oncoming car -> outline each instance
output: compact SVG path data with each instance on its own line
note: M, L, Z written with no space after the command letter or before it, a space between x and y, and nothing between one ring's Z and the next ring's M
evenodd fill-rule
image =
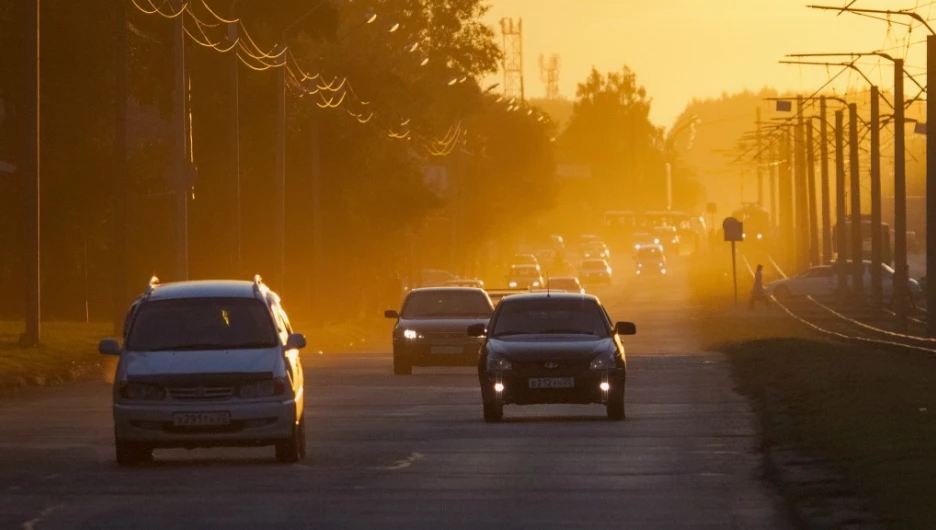
M385 311L385 317L397 320L392 333L393 345L393 370L395 375L411 375L413 366L475 366L479 353L480 341L465 335L466 326L487 321L493 311L493 304L485 291L477 288L457 288L432 288L416 289L407 294L400 311L392 310Z
M636 334L636 326L628 321L613 324L604 308L595 296L569 293L533 293L511 296L501 301L487 326L481 322L468 328L468 335L485 337L478 366L485 421L496 422L502 419L505 405L548 404L560 403L605 405L608 419L621 421L625 416L626 357L620 336Z
M666 264L666 257L661 245L646 245L635 251L636 270L636 274L641 276L654 275L664 275L667 273Z
M136 300L127 316L124 344L112 338L100 341L100 353L119 356L113 388L113 417L117 464L132 465L152 459L153 449L174 447L255 446L274 445L277 460L292 463L305 457L305 443L303 373L298 351L306 346L304 335L294 333L278 296L267 288L257 275L253 281L197 281L160 284L154 278L144 295Z
M596 284L603 284L610 285L612 282L612 269L606 260L600 259L587 259L582 262L579 277L583 285Z
M519 289L538 288L544 285L545 282L538 266L530 265L514 265L508 274L507 279L509 288L514 289Z

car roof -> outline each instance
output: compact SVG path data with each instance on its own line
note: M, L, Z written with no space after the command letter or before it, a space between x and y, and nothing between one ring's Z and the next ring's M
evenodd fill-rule
M551 277L549 281L578 281L578 277L572 276L563 276L559 277Z
M474 291L482 293L487 292L483 289L474 287L450 286L443 287L425 287L412 289L409 293L434 292L457 292Z
M662 251L663 251L663 249L662 245L658 244L648 244L644 245L641 245L639 249L635 250L641 251L647 249L656 249Z
M540 300L593 300L598 303L598 298L592 294L572 292L556 292L537 291L511 295L503 300L519 301Z
M510 267L513 269L527 269L538 270L537 265L531 264L515 264Z
M233 280L202 280L198 281L192 281L174 282L157 285L148 296L149 301L192 298L258 298L254 282Z

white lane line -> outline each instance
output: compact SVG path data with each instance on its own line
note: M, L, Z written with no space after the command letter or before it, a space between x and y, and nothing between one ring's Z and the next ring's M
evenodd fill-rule
M410 467L414 463L422 459L423 455L417 452L413 452L410 456L404 459L397 461L393 465L379 468L385 470L401 470Z
M22 526L23 530L34 530L36 524L49 515L62 505L55 505L46 508L36 517L28 521L24 522Z

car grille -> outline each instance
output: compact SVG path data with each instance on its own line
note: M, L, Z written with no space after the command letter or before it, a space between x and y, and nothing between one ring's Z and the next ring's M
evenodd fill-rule
M511 363L516 370L540 372L546 373L552 371L567 371L586 370L590 367L591 360L538 360L536 361L519 362L513 361Z
M168 391L172 399L184 401L213 401L229 399L234 395L234 388L229 386L217 387L192 386L190 387L169 387Z
M431 332L423 333L425 340L434 341L463 341L467 342L473 338L468 335L466 325L466 330L463 332Z

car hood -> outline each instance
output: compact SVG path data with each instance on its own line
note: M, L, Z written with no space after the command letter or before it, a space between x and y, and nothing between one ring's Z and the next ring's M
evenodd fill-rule
M477 324L488 324L490 317L449 317L445 318L439 318L413 319L401 318L397 326L402 329L410 329L422 333L445 332L455 332L467 334L467 328L472 325Z
M127 377L136 377L160 375L202 374L225 373L272 373L276 371L278 358L282 356L280 348L268 348L264 349L234 350L161 351L147 352L138 352L128 351L121 355Z
M506 359L520 362L547 359L561 359L590 360L602 353L616 349L616 345L612 338L597 339L592 338L586 339L579 336L550 335L542 335L508 337L501 339L493 338L488 340L488 347L490 351Z

